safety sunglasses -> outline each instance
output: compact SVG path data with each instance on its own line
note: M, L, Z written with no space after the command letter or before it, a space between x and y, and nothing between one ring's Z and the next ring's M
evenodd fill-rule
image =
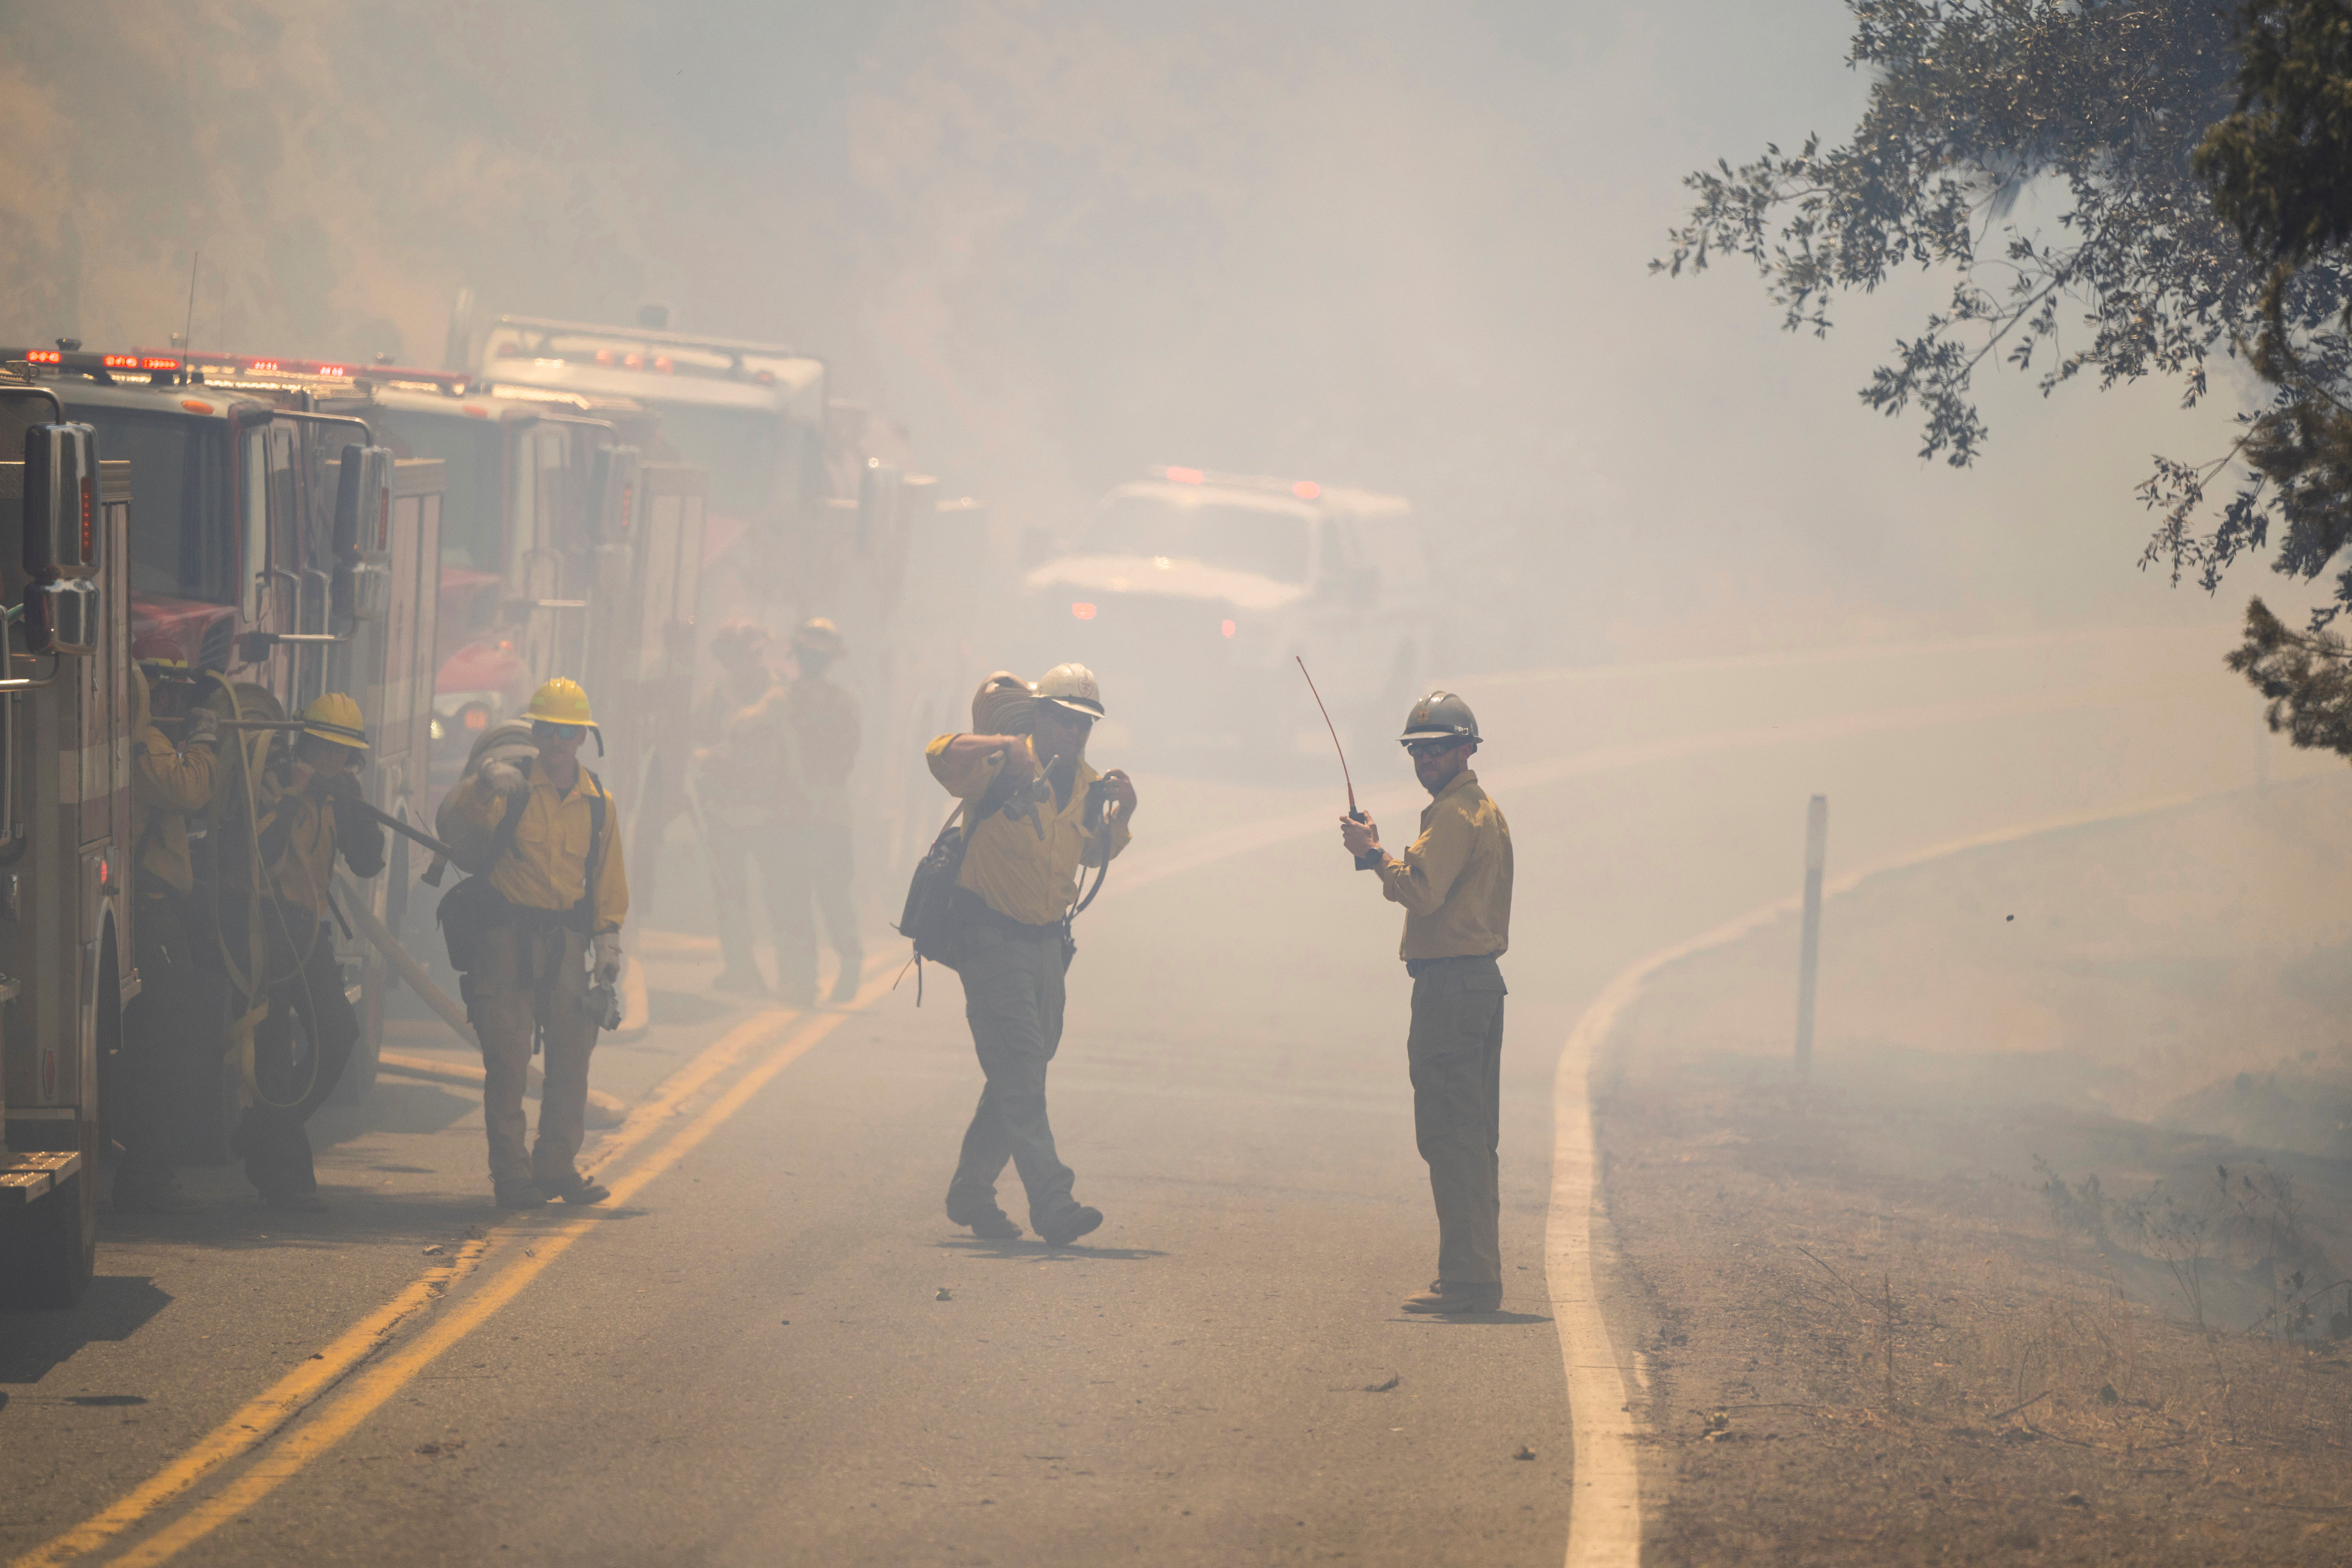
M1417 759L1434 758L1447 753L1465 743L1461 738L1450 738L1416 741L1406 743L1405 748L1412 756Z

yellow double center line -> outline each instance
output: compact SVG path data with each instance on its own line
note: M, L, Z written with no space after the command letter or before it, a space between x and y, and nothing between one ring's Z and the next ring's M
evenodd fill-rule
M227 1485L111 1562L119 1565L160 1563L252 1507L352 1432L435 1360L509 1303L603 1217L590 1209L553 1228L508 1223L462 1247L447 1265L430 1269L308 1362L251 1401L153 1477L98 1515L11 1562L8 1568L53 1568L90 1553L142 1524L217 1470L260 1447L348 1378L333 1400ZM594 1169L610 1169L675 1121L688 1103L719 1079L781 1037L782 1042L642 1161L609 1182L614 1205L625 1204L696 1147L788 1066L887 989L886 965L843 1011L808 1016L787 1010L764 1011L737 1026L661 1086L656 1096L634 1110L600 1152ZM471 1274L501 1242L513 1256L448 1312L372 1365L362 1365L385 1346L398 1327Z

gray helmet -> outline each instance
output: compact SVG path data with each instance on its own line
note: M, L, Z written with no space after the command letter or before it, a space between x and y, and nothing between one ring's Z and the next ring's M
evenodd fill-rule
M1481 740L1474 714L1465 701L1453 693L1433 690L1418 700L1411 711L1399 743L1408 745L1420 741L1454 738L1473 741Z

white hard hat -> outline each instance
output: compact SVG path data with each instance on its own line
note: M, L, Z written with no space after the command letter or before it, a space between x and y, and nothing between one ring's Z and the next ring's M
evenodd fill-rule
M1089 719L1101 719L1104 712L1095 675L1087 667L1075 663L1065 663L1053 668L1036 681L1034 690L1038 698Z

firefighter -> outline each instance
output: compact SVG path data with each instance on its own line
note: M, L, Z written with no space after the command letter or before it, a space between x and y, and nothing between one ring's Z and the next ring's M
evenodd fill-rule
M1506 987L1497 961L1507 949L1513 880L1513 853L1507 823L1468 765L1482 742L1471 708L1457 695L1433 690L1413 707L1400 740L1432 802L1422 813L1420 834L1399 858L1381 849L1376 823L1341 818L1342 840L1351 856L1374 857L1383 897L1406 910L1401 952L1413 983L1407 1047L1418 1148L1428 1165L1439 1227L1438 1279L1402 1305L1409 1312L1454 1314L1496 1311L1501 1298L1498 1227L1499 1066Z
M582 744L596 728L585 692L560 677L540 686L524 715L538 751L527 772L509 763L488 762L449 791L437 814L440 836L459 852L458 861L499 895L499 917L486 925L462 987L483 1050L488 1161L496 1204L504 1208L533 1208L554 1197L577 1205L601 1202L610 1190L579 1172L591 1058L599 1028L616 1026L609 999L619 980L627 893L617 808L605 786L577 759ZM546 1055L536 1147L527 1150L522 1097L536 1037Z
M719 927L723 968L712 985L720 992L759 995L767 992L752 948L749 883L740 846L768 834L775 819L772 771L761 768L759 759L730 747L730 721L760 702L777 684L768 661L771 634L751 621L735 618L721 626L712 637L710 649L721 676L695 715L696 827L703 839Z
M854 996L862 975L863 953L849 889L852 868L852 832L849 784L861 733L858 701L848 690L824 679L829 667L846 655L846 647L831 620L813 617L796 630L791 641L796 678L764 702L781 708L783 800L776 831L766 837L761 864L776 947L779 984L787 999L803 1007L814 1001L816 988L816 931L811 904L821 913L839 966L828 1000L838 1005Z
M965 734L940 736L928 746L928 765L948 792L966 803L968 845L953 898L962 924L958 944L968 1019L986 1080L945 1202L950 1221L989 1239L1011 1239L1022 1231L995 1201L995 1182L1010 1158L1026 1190L1031 1225L1050 1245L1066 1245L1100 1226L1103 1215L1073 1197L1074 1175L1057 1156L1045 1105L1045 1078L1062 1032L1066 968L1073 951L1068 924L1080 867L1104 866L1128 845L1138 798L1132 782L1118 769L1099 776L1083 759L1088 734L1103 712L1096 679L1083 665L1064 664L1046 673L1029 700L1031 735Z
M381 874L385 863L383 829L362 815L338 807L363 801L354 770L369 749L359 703L345 693L327 693L305 707L293 742L265 768L255 795L262 873L258 911L265 948L268 1014L253 1030L253 1104L247 1107L233 1143L250 1180L271 1207L322 1209L305 1122L334 1089L361 1035L335 951L331 879L337 856L362 879ZM299 1018L307 1042L298 1049L294 1028Z
M226 1009L226 982L198 965L191 934L201 927L190 904L194 887L187 819L210 805L215 780L218 717L208 708L194 705L187 719L185 740L177 747L153 721L150 672L176 688L186 682L187 661L177 645L150 635L134 647L131 795L134 889L133 945L142 989L124 1012L122 1048L114 1082L113 1133L123 1151L111 1193L117 1211L169 1214L195 1212L201 1205L180 1191L170 1157L172 1111L184 1090L202 1090L202 1079L219 1079L218 1026Z

